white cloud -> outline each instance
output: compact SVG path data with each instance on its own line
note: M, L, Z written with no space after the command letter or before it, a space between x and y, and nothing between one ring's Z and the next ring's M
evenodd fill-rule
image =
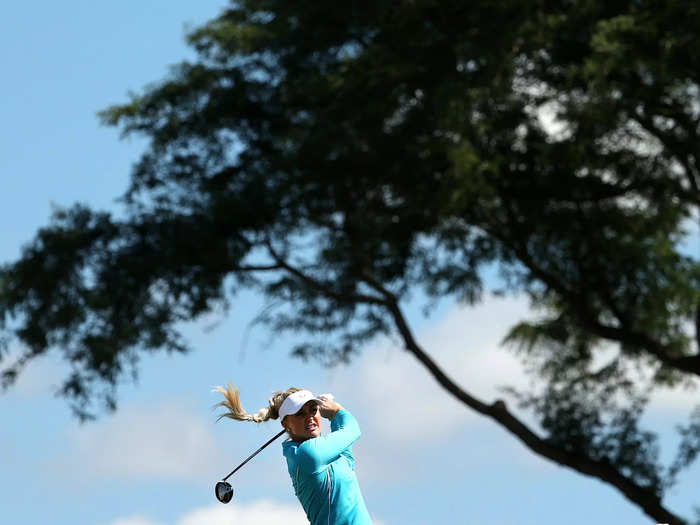
M260 500L247 504L240 504L232 503L228 505L219 504L197 508L188 512L176 521L176 525L277 525L282 523L286 525L308 525L308 521L300 505L296 506L282 504L271 500ZM162 525L161 523L141 516L134 516L126 518L119 518L107 525Z
M263 499L247 504L240 504L232 503L228 505L219 504L193 509L177 520L176 525L277 525L281 524L290 525L308 525L309 523L300 505L289 505L270 500ZM161 525L160 522L152 521L141 516L116 519L107 525ZM386 522L374 519L374 525L387 525Z
M673 389L667 388L659 389L653 396L650 405L650 410L660 413L685 413L693 409L695 406L700 405L700 391L698 388L700 381L694 380L688 382L691 386L687 388L678 387Z
M336 377L337 395L348 400L363 414L364 424L390 443L419 443L430 437L434 443L436 436L446 439L456 431L488 421L456 399L438 384L426 368L413 356L396 345L385 344L367 350L355 368ZM525 299L501 298L492 297L473 308L454 308L439 322L416 334L419 343L449 377L469 394L486 403L491 403L499 398L508 399L499 389L503 386L511 386L521 390L531 390L533 384L520 359L501 343L510 328L519 321L535 317ZM677 387L673 389L657 389L650 408L656 411L685 413L699 402L698 390ZM616 351L611 344L600 350L596 360L599 364L609 359ZM532 418L524 413L520 418L527 422ZM688 381L698 386L700 381Z
M481 416L469 409L443 389L416 358L399 348L385 345L367 351L356 373L345 374L337 379L337 394L340 398L350 399L365 416L365 424L387 441L407 443L422 441L428 437L443 436L482 420ZM481 306L471 309L453 309L443 320L417 336L419 343L447 374L452 379L469 393L488 403L502 396L497 389L504 384L525 388L528 381L517 358L499 345L508 328L528 313L525 301L509 299L490 299Z
M136 515L131 517L125 518L120 518L110 523L109 525L162 525L162 522L156 522L144 517Z
M259 500L249 504L215 505L193 510L177 521L177 525L275 525L283 523L290 525L308 525L308 521L300 505L287 505L269 500Z
M215 457L216 448L214 439L209 429L210 425L193 410L175 400L139 407L124 405L113 417L79 428L70 427L70 434L74 447L67 460L72 472L80 471L79 475L90 475L126 479L142 478L169 479L207 479L221 468Z

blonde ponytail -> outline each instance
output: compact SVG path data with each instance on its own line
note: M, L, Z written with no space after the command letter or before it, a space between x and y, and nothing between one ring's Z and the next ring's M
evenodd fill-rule
M217 422L224 417L241 421L252 421L258 423L279 417L279 410L284 400L291 394L302 389L293 387L283 391L274 392L272 397L268 400L268 407L260 409L256 414L248 414L243 408L240 401L240 394L238 389L234 387L231 383L227 383L226 389L220 386L215 387L213 391L221 393L225 399L214 406L214 408L222 406L228 410L217 418Z

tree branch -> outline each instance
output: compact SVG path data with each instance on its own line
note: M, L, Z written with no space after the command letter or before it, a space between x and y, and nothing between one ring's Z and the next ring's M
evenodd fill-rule
M684 525L686 521L665 508L655 493L642 487L622 474L606 461L596 461L584 456L568 452L540 438L523 423L509 412L504 402L500 399L489 405L470 395L447 376L421 347L416 342L397 303L393 302L387 305L407 349L423 364L442 387L470 408L494 420L516 437L531 451L560 465L568 467L582 474L597 478L615 487L628 499L637 505L649 516L658 522L679 525Z
M363 294L350 294L340 293L334 290L330 284L321 282L312 278L297 268L285 261L274 249L269 241L266 241L266 246L271 256L276 262L279 267L287 271L311 287L331 298L342 303L355 303L372 304L386 306L386 300L375 296Z
M489 233L500 240L516 254L518 258L532 273L536 277L568 301L566 302L574 307L577 316L592 333L602 338L617 342L626 343L644 349L656 357L663 363L678 370L700 376L700 353L688 356L676 357L670 354L668 350L664 345L645 334L632 330L625 326L624 319L619 317L620 326L612 326L601 323L582 298L567 288L560 280L537 265L524 248L513 243L492 229L488 229Z
M639 112L635 112L637 123L650 134L662 143L671 153L682 166L689 184L691 188L692 192L682 191L678 193L696 204L700 204L700 188L696 179L700 176L691 164L688 157L684 156L677 141L671 139L655 126L653 122L650 118L639 114ZM693 154L688 154L691 158Z
M238 265L233 267L232 271L250 272L263 271L272 271L285 269L282 265L278 264L272 265Z

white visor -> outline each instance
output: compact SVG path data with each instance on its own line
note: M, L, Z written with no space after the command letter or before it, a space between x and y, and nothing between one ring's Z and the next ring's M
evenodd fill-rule
M333 396L329 394L324 394L319 397L315 397L311 391L307 390L301 390L289 395L282 404L279 410L279 417L280 421L284 419L285 416L297 413L304 405L310 401L315 401L319 403L323 401L320 397L324 397L328 399L333 399Z

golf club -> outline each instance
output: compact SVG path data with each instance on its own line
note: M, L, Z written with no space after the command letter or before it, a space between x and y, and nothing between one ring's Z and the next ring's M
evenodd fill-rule
M247 463L251 459L274 441L287 431L286 430L282 430L258 449L257 451L252 454L224 478L215 485L215 494L218 500L223 503L227 503L231 501L233 494L233 488L226 480Z

